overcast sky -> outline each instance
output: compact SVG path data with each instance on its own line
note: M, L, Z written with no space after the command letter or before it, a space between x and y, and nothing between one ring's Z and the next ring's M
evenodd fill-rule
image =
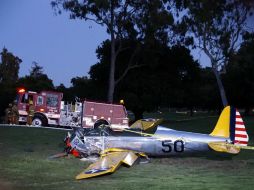
M78 20L70 20L68 14L64 13L61 15L55 15L53 10L50 4L51 0L0 0L0 52L4 46L11 52L23 60L20 66L20 71L19 76L23 76L28 74L33 62L34 61L44 68L44 72L53 80L55 85L62 83L69 87L71 78L78 76L84 76L88 75L90 66L97 63L97 60L95 51L99 44L109 37L104 28L91 22L86 22ZM200 52L196 51L194 54L195 59L198 59L202 65L209 65L208 61Z

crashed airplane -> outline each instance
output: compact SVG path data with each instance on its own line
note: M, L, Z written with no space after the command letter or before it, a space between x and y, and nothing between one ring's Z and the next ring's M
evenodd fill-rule
M97 155L99 156L98 160L92 164L78 175L77 174L76 179L84 179L111 173L115 172L118 167L122 164L130 166L140 157L148 158L149 157L169 157L173 155L181 156L195 153L199 153L213 151L231 154L238 154L242 148L252 149L252 147L247 146L249 138L242 119L239 112L234 108L229 106L224 108L214 129L211 134L202 134L175 130L163 127L159 125L161 121L160 119L137 120L129 129L125 129L122 131L112 131L109 126L103 125L96 129L92 129L74 128L73 133L69 133L65 139L66 147L65 149L66 155L71 154L77 157L82 158Z

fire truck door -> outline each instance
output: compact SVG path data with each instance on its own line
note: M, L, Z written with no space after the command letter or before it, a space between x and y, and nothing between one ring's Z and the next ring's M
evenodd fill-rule
M23 94L22 94L20 99L19 108L20 109L25 111L26 110L30 100L34 101L33 95L31 94L25 93Z

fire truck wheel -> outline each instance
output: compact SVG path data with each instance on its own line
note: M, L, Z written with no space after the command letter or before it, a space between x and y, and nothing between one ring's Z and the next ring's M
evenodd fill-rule
M94 124L94 129L97 129L100 125L104 124L105 125L109 125L109 123L105 120L101 120L103 119L96 121Z
M47 124L46 120L43 116L39 115L35 115L32 122L32 125L40 127L42 126L46 126Z

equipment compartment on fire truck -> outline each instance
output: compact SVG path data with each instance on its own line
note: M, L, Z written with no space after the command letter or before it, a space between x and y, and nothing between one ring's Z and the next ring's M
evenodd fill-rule
M83 121L82 126L85 128L90 128L94 127L95 128L101 125L102 124L109 125L114 129L119 129L128 128L129 126L129 121L125 107L123 105L102 103L89 101L84 101L83 104Z

